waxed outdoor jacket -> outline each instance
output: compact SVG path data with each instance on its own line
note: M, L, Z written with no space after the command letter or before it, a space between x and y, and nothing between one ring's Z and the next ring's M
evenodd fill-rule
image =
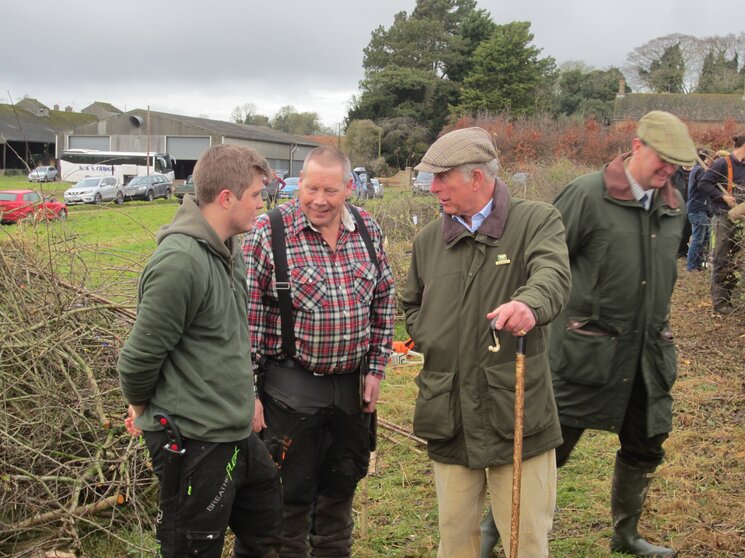
M561 433L552 392L547 355L546 325L566 302L570 285L569 268L562 223L557 209L543 203L510 198L507 187L498 181L495 191L492 212L474 234L448 216L441 217L425 226L414 241L411 264L403 298L407 329L424 356L423 368L416 380L419 388L414 417L414 433L428 441L428 456L439 462L460 465L475 469L512 462L514 431L515 369L516 339L508 334L501 335L501 350L495 353L487 350L492 341L486 314L501 304L512 299L526 303L537 317L537 325L526 337L524 437L523 456L529 459L561 444Z
M676 352L669 324L671 294L677 277L676 256L685 215L681 196L669 182L654 194L649 212L633 196L624 169L625 154L612 161L603 171L578 178L561 192L555 202L563 216L572 271L572 290L568 305L551 325L550 358L555 395L561 423L569 426L620 432L636 374L641 373L647 393L647 436L668 432L672 429L672 397L670 391L676 376Z

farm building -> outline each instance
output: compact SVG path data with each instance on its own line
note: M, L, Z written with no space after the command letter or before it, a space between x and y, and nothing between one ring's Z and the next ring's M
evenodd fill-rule
M62 111L56 106L52 109L35 99L25 98L14 105L0 103L0 171L11 170L26 170L26 165L32 167L37 164L49 164L55 156L55 144L57 133L81 125L97 121L94 115L73 112L71 106Z
M629 122L636 122L646 113L653 110L663 110L674 114L687 123L691 132L699 131L714 127L721 127L726 120L733 121L738 124L745 125L745 95L737 94L699 94L691 93L687 94L665 93L619 93L616 98L614 106L613 125L619 126Z
M159 112L136 109L59 133L57 137L57 157L61 156L63 150L73 148L94 149L107 151L166 152L176 159L176 178L183 179L193 172L194 165L203 152L213 145L222 144L238 144L254 148L265 157L273 169L297 176L307 153L319 143L269 128Z
M97 101L82 109L80 113L90 114L95 116L99 120L111 117L122 113L122 111L109 103Z

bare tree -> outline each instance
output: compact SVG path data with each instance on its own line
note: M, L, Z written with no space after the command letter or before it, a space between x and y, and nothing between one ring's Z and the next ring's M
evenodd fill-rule
M721 55L730 60L736 58L740 61L745 61L745 32L723 36L712 36L700 38L689 35L677 33L655 38L632 50L627 56L627 61L624 72L633 88L640 91L654 91L658 89L655 79L657 78L655 70L659 71L666 54L677 45L683 60L683 75L682 92L689 93L697 90L706 57L711 53L714 57Z

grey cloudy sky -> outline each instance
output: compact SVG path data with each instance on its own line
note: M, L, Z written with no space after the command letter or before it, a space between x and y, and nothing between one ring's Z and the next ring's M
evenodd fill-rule
M397 11L412 12L416 0L211 0L76 0L69 2L38 0L32 4L5 0L2 7L3 29L0 38L0 102L17 101L27 94L50 106L57 104L80 110L94 101L108 101L124 111L149 106L152 110L227 120L235 106L252 102L261 113L271 117L282 105L293 105L298 111L316 111L325 125L335 127L345 117L349 102L363 76L362 57L372 31L379 25L390 26ZM595 67L622 66L629 51L653 38L676 32L702 37L717 34L739 33L743 30L741 2L734 0L713 2L686 0L511 0L478 0L478 7L488 10L496 23L530 20L535 44L559 63L579 59Z

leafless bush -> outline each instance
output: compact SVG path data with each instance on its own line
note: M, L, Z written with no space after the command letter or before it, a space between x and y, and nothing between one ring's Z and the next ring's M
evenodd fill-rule
M140 534L127 543L135 553L143 537L142 526L150 525L153 512L144 506L155 501L153 497L143 498L143 492L154 490L153 478L147 467L138 441L123 431L124 404L119 390L115 364L118 352L133 319L133 313L82 287L82 279L72 285L55 271L61 267L71 270L72 252L61 245L41 258L33 241L8 238L0 246L0 441L0 555L30 556L40 548L80 547L84 538L95 532L104 532L107 537L119 538L123 529Z
M369 209L380 226L385 236L385 248L395 280L399 312L401 309L401 295L406 282L410 259L413 239L423 226L439 216L439 206L435 197L431 195L413 196L406 195L393 198L389 197Z

